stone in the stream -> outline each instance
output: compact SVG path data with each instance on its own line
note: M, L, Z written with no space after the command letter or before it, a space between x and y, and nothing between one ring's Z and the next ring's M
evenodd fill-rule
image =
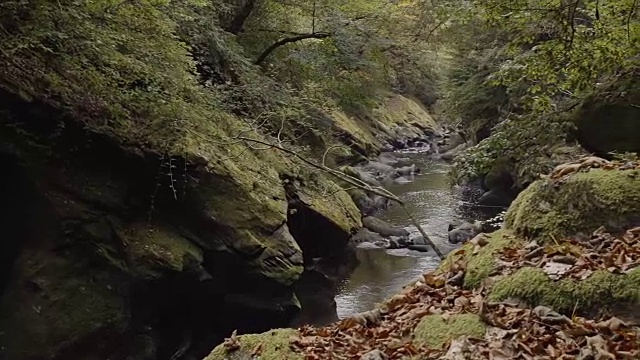
M478 222L474 223L464 222L460 225L451 230L451 224L448 235L448 239L450 243L458 244L463 243L469 240L475 236L482 231L482 224Z
M378 161L381 163L392 166L397 164L398 160L395 155L388 153L383 153L378 157Z
M485 192L478 200L478 205L493 207L508 207L510 203L514 200L516 195L505 190L501 189L495 189Z
M428 252L430 251L430 247L427 245L417 245L413 244L408 246L408 249L411 250L422 252Z
M423 236L419 235L418 236L412 237L409 241L409 245L427 245L426 241L424 240Z
M385 221L372 216L367 216L362 219L363 226L368 229L385 237L396 236L406 237L410 234L407 230L401 227L392 225Z
M352 238L351 240L354 245L357 245L365 242L373 244L384 242L383 238L380 234L373 232L366 228L361 228Z
M409 179L406 177L402 176L395 179L394 178L394 182L398 184L405 184L410 183L413 181Z

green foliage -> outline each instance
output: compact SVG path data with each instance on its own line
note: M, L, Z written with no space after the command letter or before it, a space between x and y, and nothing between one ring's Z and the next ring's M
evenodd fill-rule
M640 45L640 24L638 20L638 4L631 0L567 2L556 0L477 0L464 4L444 1L438 5L443 9L457 8L460 15L440 32L443 42L457 40L452 48L453 58L445 99L446 116L462 123L479 143L465 151L458 159L453 175L456 180L475 178L486 174L498 160L507 155L516 170L515 177L519 186L525 185L552 167L554 149L566 143L572 129L571 120L566 113L578 102L596 89L601 82L609 81L637 66L637 50ZM431 14L437 19L444 16Z
M127 139L164 146L169 141L173 142L188 122L204 122L215 117L211 95L199 88L193 73L194 65L189 55L187 46L178 40L174 34L175 24L166 13L166 1L94 1L90 2L65 0L55 1L40 0L31 2L5 2L1 4L0 60L1 64L0 77L2 86L53 105L67 108L94 129L118 134Z

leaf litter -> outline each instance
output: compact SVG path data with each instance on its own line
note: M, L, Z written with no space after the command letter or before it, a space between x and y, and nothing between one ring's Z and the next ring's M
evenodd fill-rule
M298 335L290 339L290 348L304 356L304 360L352 360L437 359L452 360L485 359L495 360L510 359L575 359L579 360L640 359L640 330L617 318L589 319L577 316L567 317L547 307L526 308L517 302L490 302L485 299L486 289L467 290L460 287L467 267L463 259L459 259L443 274L432 272L423 275L422 279L388 300L377 309L352 316L326 327L302 326ZM597 270L605 270L615 273L623 273L637 266L640 261L640 226L614 236L600 227L588 239L571 239L551 245L542 245L532 242L521 248L506 248L499 252L501 273L508 274L524 266L539 266L553 279L566 278L584 279ZM416 344L413 337L414 329L425 316L438 314L446 323L452 316L465 313L476 314L488 326L484 337L462 337L450 339L440 349ZM229 352L237 348L237 339L233 337L224 342ZM474 247L483 247L488 243L482 236L474 240Z

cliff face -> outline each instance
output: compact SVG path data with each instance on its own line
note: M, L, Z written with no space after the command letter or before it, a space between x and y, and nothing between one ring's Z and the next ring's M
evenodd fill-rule
M188 134L180 151L164 151L90 128L60 108L36 100L28 102L6 89L2 95L1 161L5 169L2 212L2 296L0 304L0 348L10 359L102 359L109 357L128 359L159 359L182 353L186 356L201 356L235 328L242 332L258 332L287 325L296 317L299 324L324 313L327 321L336 320L331 314L336 281L347 274L354 258L347 241L360 226L361 215L347 193L325 175L297 163L276 150L255 150L228 140L219 145L199 139L213 137L213 133ZM407 127L418 136L427 137L420 126ZM372 154L386 142L378 140Z
M315 109L303 122L293 110L284 121L261 121L230 111L220 92L202 81L190 47L178 38L178 23L185 26L195 19L207 19L209 7L189 1L111 2L81 2L61 0L0 4L0 165L3 169L0 214L0 357L11 359L199 359L233 330L256 332L312 319L306 312L320 309L330 322L336 281L347 274L355 259L348 244L351 236L361 227L361 214L347 193L332 179L268 144L279 144L318 163L333 145L343 145L326 156L327 166L376 153L395 138L427 139L436 125L417 103L399 95L386 96L377 106L387 115L374 111L355 117L337 110ZM204 26L196 31L203 38L213 38L212 28ZM251 73L265 77L256 66Z
M197 344L238 328L244 331L264 330L277 324L283 327L300 308L293 286L303 271L305 259L332 257L343 264L348 256L347 241L360 224L360 215L348 195L323 176L299 167L280 154L261 152L235 159L211 158L194 150L179 154L160 154L147 148L123 145L118 138L83 129L71 119L60 118L65 127L51 140L47 121L58 110L9 100L3 104L2 161L9 170L5 178L2 233L3 260L2 345L10 358L76 358L88 342L106 352L91 351L81 358L130 355L137 359L169 356L187 341ZM7 127L21 120L27 122L20 135ZM109 346L123 341L124 347Z

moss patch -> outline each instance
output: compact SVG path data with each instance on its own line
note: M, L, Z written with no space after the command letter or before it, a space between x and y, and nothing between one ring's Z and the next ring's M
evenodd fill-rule
M486 330L486 326L476 314L455 314L445 320L441 315L431 315L424 317L416 327L414 331L414 344L419 345L426 345L432 348L440 348L448 341L463 336L469 336L480 337L484 336Z
M100 339L92 345L97 347L111 336L121 333L128 324L127 301L119 289L123 281L118 275L118 270L95 266L86 259L74 256L26 251L16 263L15 274L15 282L4 295L0 305L0 346L4 348L8 357L14 359L41 358L49 358L65 347L80 344L89 337Z
M605 310L612 305L622 305L637 302L640 298L640 269L636 269L625 275L612 274L606 271L597 271L585 280L579 281L568 279L556 281L549 279L542 269L537 268L525 267L497 282L491 290L488 299L498 301L510 298L518 298L532 306L543 305L548 306L559 312L570 313L575 309L579 311L588 312L598 310Z
M161 276L160 271L170 271L181 272L191 264L200 264L203 260L203 256L202 251L188 240L173 232L165 228L151 227L145 224L137 223L129 226L124 230L120 232L128 246L127 247L134 267L144 275Z
M434 132L437 127L436 123L423 106L419 102L401 95L394 94L387 97L374 112L375 118L388 128L393 128L397 126L404 126L413 127L422 130L429 130Z
M624 171L593 169L588 172L582 172L572 175L562 184L556 184L549 180L539 180L521 193L508 210L505 219L505 227L512 230L519 235L550 242L552 236L559 238L585 233L589 234L602 225L611 231L616 231L640 223L640 173L634 169Z
M513 234L505 230L499 230L495 232L487 235L488 239L488 244L483 247L474 255L474 245L469 243L464 245L462 248L449 254L445 260L439 266L438 271L445 272L456 262L462 259L466 263L467 269L464 281L464 287L472 289L478 287L484 279L490 276L495 267L495 254L505 247L522 242L516 238Z
M259 334L249 334L239 336L240 349L233 352L228 353L222 344L218 346L204 360L250 360L255 349L260 347L259 358L262 360L279 360L283 359L294 360L303 360L302 356L292 351L290 347L290 341L291 337L298 335L298 331L293 329L278 329Z

